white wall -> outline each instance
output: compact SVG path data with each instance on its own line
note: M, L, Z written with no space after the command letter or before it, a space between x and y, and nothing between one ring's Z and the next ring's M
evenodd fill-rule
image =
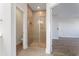
M59 37L66 37L79 38L79 22L78 18L65 18L67 19L63 18L59 19L61 18L54 18L54 33L52 30L53 35L54 35L53 39L55 39ZM57 30L57 26L59 29L60 30Z
M70 19L64 19L60 20L59 27L59 36L62 37L72 37L79 38L79 19L77 18L74 18Z
M2 41L3 47L3 51L2 51L4 56L5 54L6 56L11 55L11 4L2 4L4 3L0 4L0 19L2 19L2 21L0 21L0 32L2 33L3 37Z
M54 23L53 21L54 25L54 33L52 30L53 35L52 33L53 37L54 35L53 39L56 38L58 37L56 36L61 37L75 37L79 38L79 19L78 21L79 17L79 4L69 4L71 3L67 4L62 4L62 3L56 6L52 9L53 11L52 15L53 13L52 17L53 15L52 19L53 17L52 21L54 18ZM59 27L59 31L57 31L57 27ZM52 27L53 27L53 26L52 25Z
M58 22L59 20L52 17L52 21L53 19L52 24L52 39L58 39L59 35L59 31L57 29L59 25L58 26Z

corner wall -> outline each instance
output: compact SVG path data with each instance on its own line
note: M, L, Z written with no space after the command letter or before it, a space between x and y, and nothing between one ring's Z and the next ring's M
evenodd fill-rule
M11 4L9 3L3 3L1 4L0 5L0 19L2 19L2 21L0 21L0 32L2 33L3 39L2 37L2 41L3 49L2 47L3 51L2 51L4 56L10 56L11 54L11 50L12 52L11 47Z

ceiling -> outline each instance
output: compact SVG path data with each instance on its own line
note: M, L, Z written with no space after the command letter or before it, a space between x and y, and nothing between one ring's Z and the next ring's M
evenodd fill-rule
M79 3L61 3L59 4L52 9L53 11L53 16L59 18L76 18L74 17L78 18L77 17L79 18Z
M32 9L34 11L42 10L46 10L46 3L29 3L29 5ZM41 8L37 9L38 5L40 7Z

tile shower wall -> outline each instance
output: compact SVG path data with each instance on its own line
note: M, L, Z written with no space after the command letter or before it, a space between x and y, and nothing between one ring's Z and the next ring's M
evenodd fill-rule
M45 44L45 31L46 33L45 29L45 25L46 13L45 11L35 11L33 12L34 22L34 42L40 44L44 44L43 43ZM42 46L43 46L44 45L42 45Z
M33 41L33 32L34 34L33 29L33 22L34 24L33 20L33 16L31 7L28 5L28 45L30 45Z

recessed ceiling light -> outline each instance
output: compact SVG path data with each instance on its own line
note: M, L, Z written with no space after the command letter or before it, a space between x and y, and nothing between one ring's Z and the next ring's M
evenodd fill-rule
M37 9L40 9L40 6L37 6Z

